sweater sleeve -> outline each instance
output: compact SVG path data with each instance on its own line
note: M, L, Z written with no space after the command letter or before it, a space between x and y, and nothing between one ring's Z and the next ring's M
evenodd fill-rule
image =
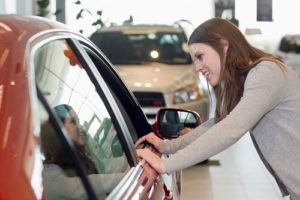
M168 154L172 154L188 145L189 144L197 138L206 132L214 123L214 118L208 120L196 128L192 130L188 133L175 139L169 140L165 140L163 146L162 153Z
M79 177L69 177L64 174L62 169L58 166L54 164L49 164L46 168L43 173L47 182L46 187L47 185L47 196L49 197L53 196L74 199L86 199L87 195L84 187ZM105 194L111 191L120 181L125 174L126 173L104 174L94 174L88 175L88 178L96 194L96 195Z
M202 135L185 147L169 157L170 158L162 159L166 167L166 171L170 172L182 169L202 161L222 151L232 145L244 135L247 131L251 130L262 117L276 106L280 102L286 83L286 78L284 73L284 69L282 69L272 62L265 61L260 63L249 72L245 82L243 95L240 101L232 111L222 120L213 126Z

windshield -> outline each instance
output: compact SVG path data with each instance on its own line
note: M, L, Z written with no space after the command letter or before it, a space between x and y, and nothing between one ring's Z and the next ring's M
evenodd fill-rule
M158 32L154 33L137 34L118 32L98 32L92 35L91 39L104 53L110 60L114 64L141 64L151 62L156 62L170 64L191 64L191 59L189 54L185 35L182 33Z

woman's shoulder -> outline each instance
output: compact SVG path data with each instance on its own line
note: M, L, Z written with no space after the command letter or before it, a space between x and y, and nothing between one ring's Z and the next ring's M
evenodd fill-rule
M274 71L272 72L282 71L282 66L278 65L280 64L275 62L276 61L262 60L262 61L256 64L249 72L250 74L250 72L254 73L258 71L265 72L269 71L270 72Z
M284 66L282 66L274 61L270 61L264 60L255 65L249 72L246 78L245 84L245 88L247 85L254 84L263 84L267 82L274 84L277 83L281 82L282 83L286 82L287 78L285 74L289 71L287 67L283 65Z
M253 76L258 76L257 78L261 76L262 77L270 77L278 75L283 75L286 70L288 69L287 66L283 65L282 66L278 63L274 61L263 60L254 66L249 72L247 78Z

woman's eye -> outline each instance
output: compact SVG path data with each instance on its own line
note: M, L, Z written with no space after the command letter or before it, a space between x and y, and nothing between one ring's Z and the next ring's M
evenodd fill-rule
M202 61L203 55L204 54L200 54L196 56L196 57L198 61Z
M195 57L195 63L198 63L203 61L203 54L197 54Z
M77 125L77 123L76 119L72 118L71 121L73 124Z

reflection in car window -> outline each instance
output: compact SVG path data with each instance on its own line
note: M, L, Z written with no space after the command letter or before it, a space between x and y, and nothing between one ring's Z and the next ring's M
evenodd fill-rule
M189 56L185 37L183 33L173 33L161 32L146 34L136 34L117 32L97 32L90 38L105 54L109 58L113 64L139 64L147 62L159 62L169 64L190 64L191 62L190 56Z
M101 58L97 56L89 49L86 49L89 56L94 63L95 67L96 65L98 69L102 75L104 79L104 80L109 87L111 93L116 102L117 105L121 112L127 126L129 130L131 137L134 142L137 141L138 137L136 131L136 130L128 114L128 113L124 107L125 105L122 104L125 100L124 96L122 94L122 102L120 102L120 100L114 91L115 90L111 87L117 87L115 86L116 85L112 86L114 82L111 80L114 78L107 76L108 72L107 71L108 67L101 63ZM117 86L118 92L119 94L117 95L120 95L120 92L124 92L124 89L120 88L123 86ZM143 131L145 131L145 127L143 127Z
M75 150L90 181L96 192L99 197L103 197L113 189L124 175L128 167L128 163L110 116L101 96L96 92L95 87L85 70L65 40L56 40L40 47L34 55L34 62L36 74L36 82L47 100L54 113L56 113L64 126L69 138L73 141ZM45 154L44 167L44 175L46 196L53 199L66 198L71 198L80 199L86 195L79 193L78 185L80 181L77 176L72 165L64 154L64 150L58 145L49 145L52 151L56 152L57 157L55 161L48 159ZM46 121L42 126L42 134L45 132L52 132L50 123Z

